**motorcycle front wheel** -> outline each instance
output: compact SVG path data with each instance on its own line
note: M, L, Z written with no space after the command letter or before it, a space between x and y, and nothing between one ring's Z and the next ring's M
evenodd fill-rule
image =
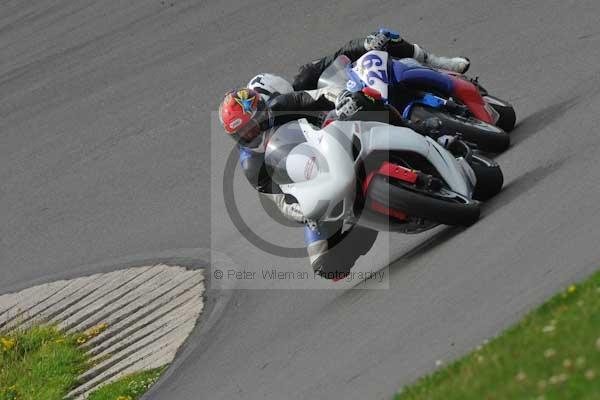
M410 185L395 181L377 174L370 182L366 198L367 207L372 199L387 209L396 210L406 214L411 217L415 217L441 224L459 226L469 226L475 223L480 217L480 203L444 188L436 192L426 192L415 188Z
M473 194L473 198L481 201L485 201L491 198L500 192L503 186L503 174L499 165L494 161L480 155L474 155L470 159L469 163L475 174L477 180Z

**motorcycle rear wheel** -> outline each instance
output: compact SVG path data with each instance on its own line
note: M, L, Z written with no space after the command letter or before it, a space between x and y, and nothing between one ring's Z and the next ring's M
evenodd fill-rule
M476 145L478 149L485 152L498 153L505 151L510 146L510 137L503 129L471 117L464 117L451 114L443 110L431 108L426 106L415 104L410 115L411 121L424 120L431 117L439 118L442 122L442 126L446 129L460 133L465 141L470 142Z
M513 106L505 101L490 95L486 95L482 97L499 115L498 122L497 120L496 125L508 133L514 129L516 122L516 114Z

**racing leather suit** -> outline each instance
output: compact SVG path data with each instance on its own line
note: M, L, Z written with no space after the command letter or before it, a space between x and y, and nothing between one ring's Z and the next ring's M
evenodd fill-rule
M380 50L386 50L390 56L397 59L408 58L413 58L422 63L431 67L452 70L460 73L464 73L468 70L470 63L468 59L460 57L452 57L454 58L436 56L417 45L409 42L400 37L397 33L384 29L380 29L379 34L385 34L390 38ZM357 60L368 51L373 49L368 46L367 41L370 36L366 38L352 39L334 53L304 65L300 67L298 74L294 78L293 86L294 90L311 90L317 87L319 77L326 68L333 63L338 56L345 55L353 62Z
M256 150L240 146L240 163L248 181L263 196L267 197L276 204L282 214L292 221L304 224L304 237L309 259L314 272L325 278L336 280L344 278L360 256L368 252L377 238L377 232L360 226L344 227L343 222L327 223L310 221L305 218L295 199L285 195L268 174L264 160L264 149ZM305 118L314 125L320 126L324 112L334 109L334 103L328 100L323 93L293 92L287 94L279 95L270 100L269 104L274 114L273 129L300 118ZM423 128L430 129L403 119L396 110L374 99L367 97L362 98L360 93L351 95L361 103L361 111L346 117L353 120L377 121L400 126L407 126L418 132L425 133Z
M264 158L264 149L257 150L244 147L240 145L239 150L240 164L249 183L263 196L267 197L276 204L282 214L291 220L304 224L304 237L309 259L314 272L325 278L336 280L344 277L360 256L367 253L372 246L377 236L377 232L366 228L354 227L344 231L341 223L318 223L305 219L296 201L283 193L277 184L273 182L266 169ZM325 94L318 92L294 92L280 95L268 101L274 116L273 130L286 123L298 119L305 118L314 125L320 126L325 112L334 109L334 103L326 98Z

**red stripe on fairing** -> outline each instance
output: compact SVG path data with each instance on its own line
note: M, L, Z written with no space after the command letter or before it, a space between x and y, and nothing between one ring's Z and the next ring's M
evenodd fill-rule
M383 175L407 182L413 184L417 182L418 175L415 171L389 162L383 162L379 169L370 173L365 180L362 187L363 195L366 195L369 186L372 180L375 175ZM386 207L380 203L373 200L371 200L370 206L372 210L401 220L405 220L409 217L404 212Z
M416 172L410 169L388 162L384 162L377 172L380 174L385 175L401 180L414 184L417 180L418 176Z
M370 172L363 183L362 188L363 195L365 195L367 191L372 179L376 174L383 175L395 178L412 184L416 183L418 176L416 172L410 169L385 161L382 164L378 170Z
M460 77L449 75L449 76L453 83L453 96L462 101L476 118L487 123L494 124L493 119L485 107L485 102L476 86L472 83Z

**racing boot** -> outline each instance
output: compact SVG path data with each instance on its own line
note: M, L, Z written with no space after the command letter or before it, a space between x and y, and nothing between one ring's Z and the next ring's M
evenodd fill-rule
M341 239L341 227L339 223L318 223L314 221L307 220L304 229L305 243L310 263L315 274L326 279L337 281L345 278L349 273L351 266L344 263L334 249Z
M470 68L470 59L463 57L448 57L438 56L432 53L430 53L416 44L414 44L414 54L413 58L422 63L430 67L448 70L463 74Z

